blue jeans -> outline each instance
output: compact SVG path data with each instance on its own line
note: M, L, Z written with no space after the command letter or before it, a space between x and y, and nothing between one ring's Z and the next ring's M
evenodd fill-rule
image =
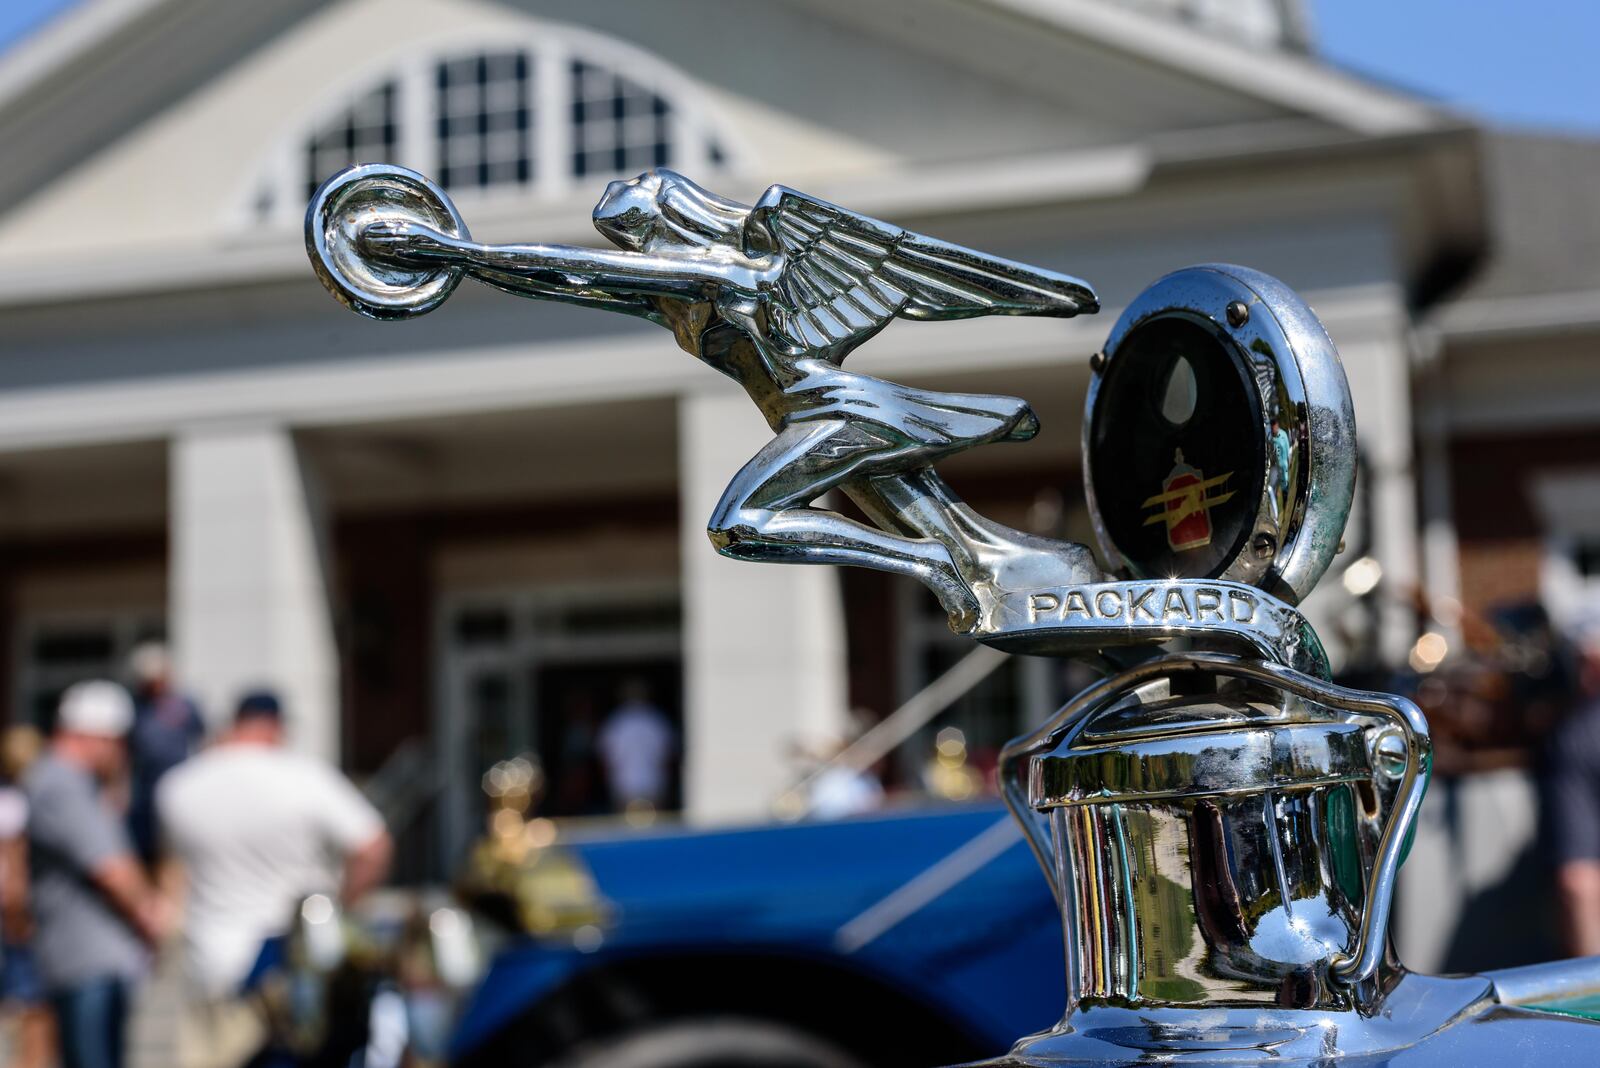
M124 1037L128 1003L128 981L117 977L106 977L54 992L50 998L58 1023L62 1068L121 1068L124 1062Z

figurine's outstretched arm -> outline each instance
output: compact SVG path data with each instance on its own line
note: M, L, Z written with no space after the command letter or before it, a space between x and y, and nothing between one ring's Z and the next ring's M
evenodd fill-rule
M661 312L658 302L644 296L627 295L574 285L564 279L559 282L543 283L529 276L473 268L470 275L482 283L514 295L618 312L645 318L658 323L662 323Z
M692 262L679 258L565 245L490 245L461 240L421 224L407 221L378 220L361 231L361 245L374 257L404 264L455 264L499 288L536 297L560 299L559 294L583 300L585 289L598 300L634 297L664 297L691 300L711 300L728 284L753 285L752 272L724 264Z

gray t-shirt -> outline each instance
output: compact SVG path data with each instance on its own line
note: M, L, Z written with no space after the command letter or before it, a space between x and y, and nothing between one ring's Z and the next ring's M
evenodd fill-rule
M113 857L132 852L123 822L105 803L92 776L84 769L46 753L35 761L22 783L29 803L28 825L32 907L35 921L34 952L40 977L48 991L63 990L96 978L135 976L142 970L147 955L137 934L92 881L91 873Z

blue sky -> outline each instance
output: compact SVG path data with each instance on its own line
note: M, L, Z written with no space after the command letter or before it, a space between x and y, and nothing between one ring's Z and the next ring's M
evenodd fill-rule
M1428 95L1496 122L1600 133L1600 0L1311 0L1320 48L1331 62ZM0 48L70 5L74 0L0 0Z
M1600 4L1594 0L1312 0L1319 47L1324 56L1341 66L1419 91L1499 123L1530 125L1600 134Z
M57 12L69 6L72 0L0 0L0 49L16 38L28 32Z

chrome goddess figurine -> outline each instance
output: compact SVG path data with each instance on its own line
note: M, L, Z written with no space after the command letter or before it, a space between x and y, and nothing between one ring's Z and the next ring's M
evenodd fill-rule
M1244 268L1214 264L1177 271L1153 284L1127 308L1094 361L1082 434L1086 494L1106 572L1087 546L1015 532L972 511L933 470L939 460L976 445L1032 438L1039 423L1022 399L918 390L843 369L844 357L895 319L943 320L995 314L1067 317L1099 308L1083 281L931 239L776 185L748 208L665 170L610 184L593 218L617 249L476 243L444 192L414 171L369 163L329 178L307 210L307 250L324 285L353 311L386 320L435 309L466 275L513 294L626 312L667 326L683 349L741 384L768 420L775 437L733 477L707 527L719 552L745 560L866 566L919 579L937 596L955 630L1002 649L1082 657L1124 646L1111 673L1002 755L1001 782L1062 907L1070 1000L1056 1028L1021 1040L996 1066L1151 1063L1600 1064L1600 1025L1549 1009L1562 999L1600 991L1600 966L1589 960L1456 979L1413 975L1394 958L1386 935L1395 882L1430 767L1427 725L1409 700L1333 687L1317 635L1295 608L1333 561L1351 505L1355 474L1355 419L1338 354L1309 307L1277 280ZM857 523L815 503L834 487L852 497L873 524Z
M1087 597L1083 590L1104 577L1086 546L1018 532L979 515L957 497L932 466L949 455L989 442L1028 440L1039 424L1027 402L1011 397L925 391L847 371L843 359L895 319L944 320L999 314L1067 317L1099 309L1094 293L1084 282L915 234L778 185L752 207L737 204L665 169L610 184L594 212L595 227L622 251L555 245L476 244L445 194L420 174L388 165L361 165L334 176L317 192L308 211L307 248L324 285L351 309L378 319L403 319L437 308L465 275L517 295L585 305L647 318L670 329L681 348L742 385L774 430L774 439L733 476L707 527L713 543L724 555L754 561L861 565L917 578L935 592L954 630L1003 648L1034 652L1170 638L1175 633L1229 631L1245 646L1304 665L1321 662L1315 638L1288 605L1252 587L1223 581L1200 593L1151 581ZM873 527L814 506L815 500L837 486L875 523ZM1278 546L1287 532L1287 517L1267 534Z
M1019 398L921 391L845 370L845 357L895 319L942 320L988 315L1071 316L1099 308L1093 291L1083 282L914 234L776 185L753 207L732 202L667 169L611 183L594 212L595 226L621 252L560 245L487 246L473 242L441 192L420 175L381 166L348 170L319 192L312 214L328 223L311 228L314 258L331 289L357 311L389 319L435 307L463 274L518 295L582 304L646 318L670 330L683 350L739 383L766 417L776 436L734 476L707 529L720 553L747 560L864 565L919 579L935 593L959 633L974 630L980 609L979 593L1018 571L1065 582L1091 580L1097 573L1089 553L1037 545L1027 536L979 519L930 468L946 456L990 442L1028 440L1039 424L1028 404ZM839 486L879 525L875 529L812 505L815 499ZM394 213L407 199L421 217Z

